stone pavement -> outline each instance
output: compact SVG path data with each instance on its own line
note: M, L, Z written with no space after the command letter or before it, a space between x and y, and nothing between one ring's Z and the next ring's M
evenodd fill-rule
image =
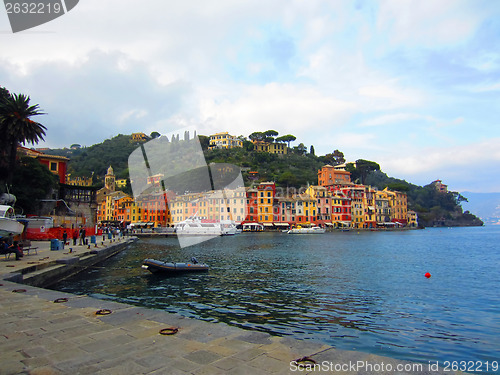
M299 341L289 337L275 337L262 332L244 330L221 323L210 323L156 310L29 286L4 280L4 262L0 260L2 275L0 290L0 375L21 374L43 375L54 374L170 374L235 374L292 374L296 373L383 374L438 374L427 363L417 364L356 352L338 350L324 344L306 340ZM25 257L38 259L60 256L48 246L49 254L40 250L38 255ZM299 367L292 361L306 356L314 361L304 361L305 367ZM19 270L28 259L21 261L11 261ZM175 328L177 333L162 336L161 331L167 328L167 333L173 333ZM77 253L85 249L76 247Z
M15 272L25 272L29 268L43 268L52 264L58 260L72 256L83 256L88 254L95 248L93 243L90 247L82 245L70 246L66 245L63 250L51 251L51 245L50 241L31 241L31 247L37 247L36 251L32 250L25 252L24 257L17 261L15 259L15 254L10 254L10 256L0 255L0 279L4 279L7 274ZM128 238L122 238L111 241L107 239L103 242L102 240L103 236L97 236L97 244L100 248L125 241Z

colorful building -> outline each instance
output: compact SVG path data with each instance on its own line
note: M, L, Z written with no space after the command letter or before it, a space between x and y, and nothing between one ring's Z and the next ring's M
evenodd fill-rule
M410 227L414 228L418 227L418 216L416 212L411 210L409 210L407 214L408 219L407 222L407 226Z
M332 223L335 228L350 228L352 223L351 206L351 198L347 195L345 190L334 190L330 191L332 204Z
M338 186L351 183L351 179L350 178L351 174L344 169L345 165L332 166L330 165L324 165L318 172L318 185L327 187L328 186Z
M147 135L141 132L139 133L132 133L131 137L131 141L134 142L144 142L148 140L149 138Z
M263 141L253 141L254 146L254 150L258 152L266 152L276 154L287 154L288 150L288 148L286 144L282 143L277 143L275 142L271 143Z
M66 177L66 183L67 185L78 186L92 186L93 182L93 177L81 177L79 176L75 177L71 177L71 174L67 174Z
M258 216L258 190L254 188L247 188L246 192L247 202L247 213L246 217L244 221L248 223L257 223L259 219Z
M390 223L392 223L391 216L391 211L389 203L389 199L388 194L382 191L376 191L375 201L376 215L377 226L381 227L386 226Z
M265 226L273 226L273 222L279 222L279 211L276 209L275 211L275 205L276 187L274 182L261 182L257 187L258 217L258 221Z
M436 180L431 183L436 189L438 191L442 193L447 193L447 185L442 183L442 181L438 179L439 180Z
M317 215L314 222L322 226L332 226L332 201L331 194L326 187L322 186L309 186L306 190L306 194L312 198L316 200Z
M396 191L390 191L387 187L382 191L385 192L388 198L391 215L391 222L399 226L403 226L407 224L407 195L404 193Z
M209 141L209 149L226 149L238 147L243 147L243 142L236 137L231 135L226 132L220 132L222 133L217 133L210 136Z
M370 186L365 186L365 191L363 203L364 207L364 219L363 228L377 228L376 211L376 190Z
M26 148L27 147L18 146L17 151L19 153L36 159L42 164L46 166L54 174L58 175L59 179L59 183L66 184L67 166L69 159L66 157L61 156L44 154L43 152L32 149Z

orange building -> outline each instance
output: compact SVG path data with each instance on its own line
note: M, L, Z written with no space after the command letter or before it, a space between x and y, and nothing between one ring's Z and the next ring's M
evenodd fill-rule
M322 169L318 171L318 185L323 186L328 186L348 184L351 182L350 176L351 176L350 172L346 171L343 165L338 166L324 165Z

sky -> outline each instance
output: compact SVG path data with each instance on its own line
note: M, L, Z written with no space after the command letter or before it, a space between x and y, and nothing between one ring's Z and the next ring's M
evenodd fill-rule
M200 134L208 135L223 131L248 137L252 132L273 129L281 135L292 134L298 138L292 145L313 145L317 156L341 150L349 162L361 159L376 161L387 175L423 186L439 178L453 191L500 192L500 2L487 0L355 0L265 0L172 1L168 0L82 0L70 12L48 23L22 32L12 33L6 11L0 6L0 84L13 93L24 93L47 114L35 119L47 127L46 138L37 147L63 148L75 143L89 146L119 134L168 132L194 125Z

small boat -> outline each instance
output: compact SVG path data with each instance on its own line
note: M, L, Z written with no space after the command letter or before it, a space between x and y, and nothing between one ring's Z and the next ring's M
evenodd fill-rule
M325 233L326 229L318 226L300 226L300 225L295 228L293 228L287 231L288 234L318 234Z
M184 263L164 262L152 259L145 259L141 267L148 270L152 273L160 273L175 274L187 272L195 272L208 271L209 267L208 265L203 263L199 263L195 258L191 258L191 262Z
M16 220L13 207L6 205L0 205L0 237L3 237L11 235L17 235L22 233L24 229L24 225Z

